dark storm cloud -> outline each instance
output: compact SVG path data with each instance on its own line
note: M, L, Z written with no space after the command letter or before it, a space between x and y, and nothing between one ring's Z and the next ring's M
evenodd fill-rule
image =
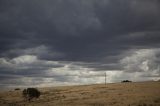
M114 70L119 70L128 69L123 65L131 66L126 63L127 57L132 58L138 55L133 55L130 57L130 51L137 50L138 53L143 51L137 49L151 49L152 53L156 52L155 48L156 49L160 48L160 13L160 4L159 0L53 0L34 0L30 1L22 0L16 0L12 1L8 0L1 0L0 3L0 58L5 59L7 65L10 66L9 68L4 67L0 67L1 73L6 74L24 75L24 74L32 76L36 75L40 77L43 73L43 71L52 68L57 68L64 67L69 64L73 64L73 67L70 66L69 69L74 70L82 69L78 67L90 68L94 71ZM27 56L25 55L34 56L38 57L36 63L27 65L28 63L23 66L28 67L22 71L18 71L14 73L15 70L22 70L17 68L11 70L10 65L13 65L12 60L21 56ZM45 63L49 61L55 61L59 63L49 65ZM160 54L159 52L152 56L159 58L158 55ZM146 54L146 56L150 56L152 54ZM150 63L155 63L155 59ZM157 69L157 64L156 67L152 69ZM144 61L149 60L145 58ZM44 61L41 63L37 61ZM129 51L129 54L125 52ZM128 62L132 64L132 61Z
M155 0L151 1L147 0L142 0L140 1L136 0L132 1L124 0L121 1L117 0L112 1L110 0L105 0L99 1L95 0L83 1L85 0L79 1L68 0L66 1L61 0L51 1L22 1L5 1L1 3L1 16L0 14L1 22L1 54L6 51L12 48L30 48L34 46L44 45L48 46L51 50L50 52L56 51L64 53L66 56L58 59L74 61L94 61L102 58L105 56L110 56L120 54L121 52L137 44L141 43L142 46L148 43L158 43L151 39L155 39L156 41L159 36L160 25L159 16L159 1ZM146 34L147 38L139 39L134 38L126 40L129 42L132 40L133 44L128 47L125 45L129 44L123 42L124 35L136 32L144 32L146 31L150 31L151 35ZM41 54L40 58L53 59L52 56L42 56ZM159 33L154 36L153 38L152 35L155 31ZM138 42L136 44L133 42Z

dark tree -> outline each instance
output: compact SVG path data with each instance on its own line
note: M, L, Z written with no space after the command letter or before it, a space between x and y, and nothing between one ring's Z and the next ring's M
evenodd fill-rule
M124 83L127 82L133 82L128 80L124 80L120 82Z
M39 98L40 94L40 90L39 92L36 88L26 88L28 89L24 89L22 93L23 97L27 99L29 101L34 98Z

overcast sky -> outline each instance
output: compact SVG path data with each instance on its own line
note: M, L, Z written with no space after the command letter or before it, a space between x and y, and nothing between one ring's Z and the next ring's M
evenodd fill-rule
M143 81L150 80L156 80L160 79L160 0L0 0L0 88L13 87L34 87L55 86L62 85L83 84L104 83L104 73L107 72L107 82L119 82L122 80Z

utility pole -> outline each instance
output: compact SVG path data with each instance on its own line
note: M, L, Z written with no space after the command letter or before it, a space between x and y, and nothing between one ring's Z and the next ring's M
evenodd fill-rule
M106 84L106 76L107 76L105 71L105 86Z

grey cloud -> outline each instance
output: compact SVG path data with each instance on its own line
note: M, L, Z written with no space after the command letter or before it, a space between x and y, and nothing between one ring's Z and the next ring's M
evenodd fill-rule
M0 69L1 74L7 74L26 76L40 76L38 75L42 76L45 75L46 71L47 70L51 68L65 67L64 66L64 65L59 63L55 61L49 61L39 60L36 56L30 55L23 55L25 56L20 56L12 59L10 60L4 59L6 58L1 58L0 61L1 65L0 63L0 67L1 71Z
M1 58L0 62L1 74L6 74L23 75L25 74L31 77L37 76L42 77L45 72L50 68L68 70L82 71L82 70L98 72L108 71L119 71L128 70L129 72L134 70L142 72L144 67L136 69L137 63L142 64L143 61L150 60L147 64L150 70L157 69L159 61L152 58L155 57L159 58L159 52L155 49L159 50L160 46L159 40L160 38L160 4L159 0L88 0L39 0L34 0L30 1L22 0L16 0L12 1L6 0L4 1L0 1L0 58ZM20 59L18 60L14 60L27 55L36 57L37 61L33 61L33 63L23 63L24 61ZM139 59L133 50L139 52L144 49L149 50L153 50L154 55L146 54L142 52L143 55L146 55L145 60L142 55ZM128 55L128 58L136 57L138 62L131 65L133 61L125 62ZM132 68L132 70L124 68L128 66ZM63 68L68 65L68 69ZM113 82L117 80L111 78ZM113 77L118 79L115 74ZM151 56L151 59L150 59L146 56ZM50 61L50 64L45 62ZM152 72L147 73L152 75ZM126 73L126 79L128 74ZM45 77L50 76L44 75Z
M3 28L5 32L9 37L10 39L13 38L13 40L11 40L11 44L16 43L13 45L9 45L13 48L26 48L34 46L39 46L39 44L50 46L51 52L63 52L66 56L57 58L62 60L83 61L92 61L103 58L106 55L116 55L129 48L135 44L130 45L129 47L124 47L129 43L124 43L123 39L123 35L130 33L139 31L152 30L154 31L159 29L159 21L157 17L159 17L158 4L160 3L156 0L152 2L150 1L128 1L124 0L120 1L117 0L113 1L108 0L104 0L100 2L96 0L83 1L75 1L71 0L65 1L58 1L31 1L24 1L16 2L18 1L7 2L6 5L11 5L9 9L3 10L1 17L7 18L7 21L2 20L2 23L4 23ZM98 25L94 22L98 22L100 26L99 30L92 29L92 27ZM47 56L41 55L42 58L51 59L55 59L51 56ZM141 39L136 39L131 42L137 42L141 41ZM145 45L145 40L142 39L142 45ZM13 23L16 23L17 27L12 27ZM137 9L143 11L142 13L138 13ZM90 22L91 23L90 28L86 28ZM6 31L7 28L13 34L11 34ZM12 12L16 15L10 16ZM146 9L146 5L151 8ZM9 24L9 21L14 22ZM6 49L11 47L6 46ZM5 42L8 43L9 39ZM92 19L97 21L93 21L92 23ZM3 43L5 41L3 37ZM123 42L119 42L120 39ZM8 13L6 15L3 13ZM149 42L152 43L152 41Z
M140 50L132 52L132 54L129 54L131 55L125 57L121 60L120 61L120 62L124 68L124 70L132 73L137 72L142 72L145 73L141 76L145 75L144 76L148 75L153 76L151 75L155 76L159 76L160 75L160 71L159 67L160 67L156 60L160 60L159 59L157 56L160 52L160 50L158 49L143 49L141 50Z

